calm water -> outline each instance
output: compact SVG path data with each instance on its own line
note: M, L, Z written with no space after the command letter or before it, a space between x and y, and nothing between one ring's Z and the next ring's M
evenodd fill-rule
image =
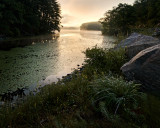
M5 51L0 49L0 94L11 91L15 91L18 88L33 88L41 86L57 81L57 78L60 78L65 75L72 72L73 68L77 68L77 64L81 65L84 61L85 56L82 52L86 50L84 49L90 48L96 45L100 47L110 48L114 46L113 45L114 38L107 36L102 36L100 31L89 31L69 30L62 30L59 37L55 39L52 35L37 37L40 39L28 39L33 42L29 45L24 47L18 47ZM19 44L27 41L25 40L21 40Z

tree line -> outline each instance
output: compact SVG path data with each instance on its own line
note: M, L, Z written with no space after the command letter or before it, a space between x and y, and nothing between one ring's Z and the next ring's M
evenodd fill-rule
M102 33L104 34L115 35L121 34L125 35L131 32L132 30L142 28L152 28L160 26L160 0L136 0L133 5L123 4L121 2L118 6L113 8L113 9L106 12L104 17L100 19L100 21L103 27Z
M80 27L81 30L102 30L102 25L98 22L89 22L87 23L83 23Z
M51 33L57 30L58 31L60 30L60 26L61 12L59 3L55 0L0 0L0 35L9 36L20 36L37 35L47 33Z

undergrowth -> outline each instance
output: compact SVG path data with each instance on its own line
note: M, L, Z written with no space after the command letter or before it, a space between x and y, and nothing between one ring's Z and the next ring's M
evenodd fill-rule
M105 49L105 50L102 48L95 47L91 49L88 48L85 53L87 58L85 61L86 63L86 68L87 66L91 69L95 71L93 72L99 73L103 73L101 72L105 73L112 72L112 73L121 74L121 73L120 69L123 64L127 61L127 58L125 54L125 50L124 49L120 49L116 51L112 49L109 50Z
M58 83L49 85L42 88L40 92L35 96L30 96L22 103L17 104L14 108L9 106L5 106L0 109L0 128L67 128L132 128L159 128L160 124L160 99L151 95L140 92L139 89L140 85L135 84L132 82L126 82L121 75L120 68L127 60L124 50L122 49L118 51L108 50L104 50L104 49L96 47L92 49L87 49L85 53L87 58L86 63L81 73L74 74L71 80L63 82L64 80L58 82Z

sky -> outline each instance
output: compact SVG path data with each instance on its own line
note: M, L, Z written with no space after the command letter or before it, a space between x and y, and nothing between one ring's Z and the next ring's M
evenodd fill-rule
M57 0L60 4L61 5L62 17L63 17L61 21L63 26L68 27L79 27L81 24L86 22L97 21L104 16L104 14L107 10L111 10L114 6L116 6L120 3L124 3L133 4L135 0Z

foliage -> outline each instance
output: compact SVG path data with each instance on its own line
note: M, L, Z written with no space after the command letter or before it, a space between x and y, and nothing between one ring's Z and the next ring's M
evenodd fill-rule
M151 128L158 128L160 124L159 125L160 119L160 97L158 97L148 94L146 99L143 100L145 101L143 101L141 106L143 107L143 111L146 118L145 119L146 125Z
M99 70L97 61L104 61L105 57L98 57L97 52L108 57L108 52L112 52L109 55L115 55L115 59L118 53L119 53L119 56L124 56L123 52L118 52L117 54L111 54L116 51L105 51L97 47L86 51L88 57L94 58L94 67L92 61L87 61L85 66L81 73L73 74L73 78L68 81L64 82L64 80L60 81L55 84L48 85L42 88L41 91L34 96L27 97L27 99L22 103L17 104L16 106L10 105L0 108L0 127L3 128L9 127L18 128L26 128L30 127L35 128L44 128L48 127L61 128L107 128L107 127L114 128L140 128L149 128L153 127L155 128L159 128L160 105L160 101L158 98L139 92L139 86L131 82L126 82L120 77L108 72L111 69L107 69L107 67L101 65L101 71L97 72L96 70ZM107 75L102 75L104 70L107 70ZM118 69L112 71L117 71Z
M78 79L71 81L73 82L64 83L66 84L60 82L55 85L56 84L49 85L45 87L35 96L28 97L27 101L25 101L25 103L18 105L15 109L11 110L13 109L9 107L2 109L1 107L0 112L0 126L1 128L10 126L11 127L21 128L22 127L46 127L47 124L50 127L57 127L59 128L62 124L68 126L76 125L81 121L83 122L82 118L81 120L81 115L79 115L79 111L82 109L83 110L88 106L86 106L89 102L88 95L88 91L87 86L86 88L87 83L86 79L82 78L78 78ZM70 119L74 121L70 122ZM76 119L77 117L77 123L76 121L75 123Z
M88 22L90 23L85 23L80 26L80 29L83 30L101 30L102 29L102 25L98 22Z
M133 112L138 109L138 103L143 96L141 92L138 92L138 85L135 84L131 82L125 82L122 78L118 78L111 76L107 76L103 77L99 78L101 79L96 79L96 81L93 81L91 85L91 86L93 90L93 94L92 98L94 107L99 111L108 119L112 119L114 118L121 113L127 113L131 114L132 113L137 114Z
M94 68L95 72L97 69L97 72L102 72L107 73L111 71L111 72L115 73L119 73L119 74L121 73L120 69L123 64L127 61L127 58L125 54L125 50L123 49L116 50L112 49L109 50L105 49L105 50L102 48L95 47L91 49L88 48L85 53L87 58L85 61L88 65L89 63L90 68Z
M160 0L136 0L133 5L123 4L119 4L118 7L114 7L113 9L108 11L105 13L105 17L100 19L100 23L101 22L103 26L103 31L102 29L103 34L117 35L122 34L126 35L132 31L132 30L136 30L142 28L149 28L158 27L160 22Z
M60 17L61 19L60 12L60 7L56 0L45 0L47 1L41 0L1 0L0 5L0 35L11 36L16 36L35 35L47 33L50 33L56 30L60 31Z
M114 10L111 10L105 13L105 17L100 20L100 22L101 22L103 26L103 31L102 29L103 34L119 35L117 34L121 33L126 34L130 32L130 26L134 25L136 19L135 18L134 7L130 6L132 5L123 4L119 4L118 7L114 8L112 9Z

